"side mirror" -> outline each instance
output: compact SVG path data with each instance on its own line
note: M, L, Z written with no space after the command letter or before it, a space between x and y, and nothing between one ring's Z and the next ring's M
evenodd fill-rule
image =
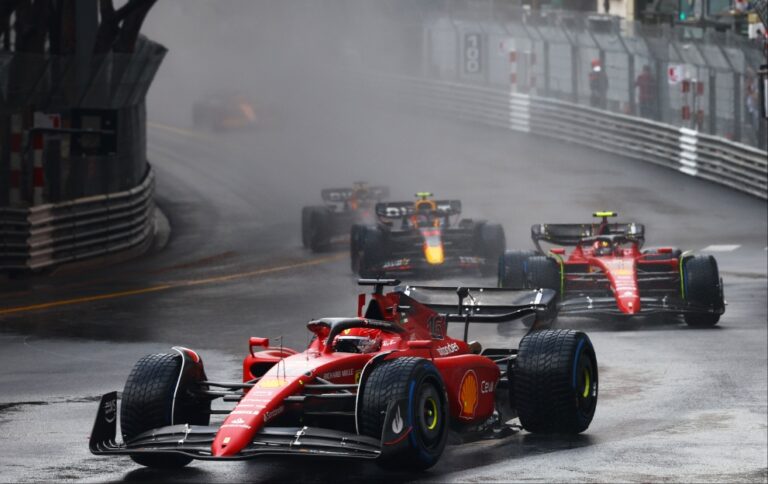
M249 337L249 351L252 355L254 354L253 349L255 347L261 347L265 348L265 349L269 347L269 338Z

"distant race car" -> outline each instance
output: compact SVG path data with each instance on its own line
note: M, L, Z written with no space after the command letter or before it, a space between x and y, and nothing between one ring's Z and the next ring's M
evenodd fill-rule
M258 119L255 105L253 101L242 95L234 93L218 93L195 103L193 107L193 127L202 128L219 131L251 128L256 126Z
M483 275L493 275L496 271L496 264L505 247L505 234L501 225L480 220L458 219L461 213L461 202L457 200L433 200L430 192L419 192L415 202L389 202L376 204L377 225L354 225L351 231L350 253L352 270L364 277L417 273L424 274L449 270L478 270Z
M438 461L451 433L463 442L502 436L521 428L534 433L577 434L587 429L594 415L598 396L598 367L594 349L586 333L563 329L532 331L523 337L518 348L482 348L478 342L466 342L469 323L498 323L553 310L553 291L512 291L493 288L437 288L402 286L384 294L383 286L400 284L395 280L365 280L360 283L376 286L366 305L366 294L359 295L357 317L316 319L306 325L314 337L305 352L270 345L267 338L249 338L250 353L244 358L242 382L209 381L200 356L192 350L175 346L172 353L148 355L138 361L127 380L118 408L118 391L102 396L90 440L90 452L99 455L128 455L139 464L152 467L182 467L194 459L230 461L277 455L374 459L383 466L398 469L428 469ZM446 333L449 322L463 323L465 339L454 339ZM219 399L233 408L211 409L211 401ZM123 442L118 443L116 426L119 418ZM517 416L521 425L508 422ZM211 422L218 415L222 421Z
M498 263L498 287L519 289L528 288L549 288L557 291L561 299L560 314L674 315L682 315L690 326L714 326L725 310L722 280L714 257L694 254L669 247L642 250L645 232L644 225L636 223L609 223L607 218L618 216L613 212L598 212L592 215L602 219L598 224L538 224L531 227L532 239L538 251L507 250ZM569 255L564 248L541 249L541 241L557 245L574 247Z
M358 223L371 223L375 220L374 209L375 204L389 196L389 188L382 186L370 186L364 182L355 182L351 188L323 189L321 195L324 205L302 207L302 240L304 247L316 251L327 249L335 239L342 237L348 237L352 225Z

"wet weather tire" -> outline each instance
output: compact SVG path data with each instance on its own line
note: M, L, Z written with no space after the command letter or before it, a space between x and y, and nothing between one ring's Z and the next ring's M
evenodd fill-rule
M362 232L359 243L360 249L357 264L360 277L367 278L374 278L382 275L380 269L380 262L386 254L386 245L384 239L384 234L377 228L370 228Z
M598 368L594 350L587 335L578 331L557 329L531 332L521 340L517 358L510 363L509 372L512 382L512 401L516 408L522 427L532 433L548 433L577 434L587 429L595 413L598 393Z
M405 357L382 362L374 368L362 386L359 407L358 422L360 433L377 439L381 438L387 410L390 401L408 400L408 410L405 425L411 428L410 432L393 452L379 459L378 463L384 468L422 470L432 467L438 461L444 450L447 441L449 412L445 387L441 375L431 361L422 358Z
M527 259L536 255L535 251L514 250L504 251L504 254L499 258L498 267L498 287L515 289L519 290L527 288L527 280L526 273Z
M121 407L120 422L124 441L128 442L142 433L155 428L177 424L187 423L197 425L209 425L210 402L193 399L186 388L180 387L176 389L182 362L181 356L177 354L153 354L141 358L133 368L124 387ZM185 466L192 460L189 456L170 454L132 455L131 458L140 465L162 468L176 468ZM177 400L174 406L174 392Z
M539 289L544 288L553 290L559 295L561 287L561 279L560 268L557 262L551 258L543 256L534 256L528 258L526 262L527 264L526 272L528 283L528 287L532 289Z
M688 301L697 305L707 306L713 309L719 309L724 307L724 303L718 267L715 258L711 256L695 256L683 260L683 279L685 291L685 297ZM720 315L715 313L685 313L684 317L687 324L694 327L711 327L718 323Z
M330 244L331 232L331 215L326 207L320 206L313 206L302 208L302 241L304 246L310 249L314 252L319 252L327 249Z
M481 266L481 274L484 276L492 276L497 270L496 263L504 252L506 245L505 233L502 226L498 224L484 223L479 228L479 254L486 260L485 264Z

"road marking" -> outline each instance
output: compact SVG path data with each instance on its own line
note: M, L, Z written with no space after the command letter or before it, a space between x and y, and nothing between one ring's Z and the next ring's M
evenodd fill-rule
M4 308L0 309L0 315L4 315L52 308L57 307L81 304L103 300L114 299L149 293L158 292L176 288L191 287L201 285L219 283L280 272L327 263L344 258L346 254L339 254L297 263L220 276L198 279L177 281L169 283L137 289L82 297L23 306Z
M722 245L710 245L702 249L701 248L701 252L730 252L735 250L742 246L734 244L724 244Z
M146 124L151 128L162 130L173 133L178 134L182 136L204 140L209 140L213 138L205 134L195 131L155 122L149 122Z

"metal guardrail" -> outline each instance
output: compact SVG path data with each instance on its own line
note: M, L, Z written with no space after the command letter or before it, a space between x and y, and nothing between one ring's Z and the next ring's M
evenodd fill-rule
M16 209L0 208L0 270L10 271L23 270L35 270L60 264L118 252L140 245L150 238L154 229L154 204L153 197L155 180L153 171L149 168L143 182L134 188L126 191L84 198L57 204L40 205L26 209Z
M691 176L708 180L768 200L768 153L759 149L693 130L553 99L511 92L496 88L445 81L377 74L365 77L370 86L383 95L391 95L412 105L428 109L459 119L563 140L670 168Z

